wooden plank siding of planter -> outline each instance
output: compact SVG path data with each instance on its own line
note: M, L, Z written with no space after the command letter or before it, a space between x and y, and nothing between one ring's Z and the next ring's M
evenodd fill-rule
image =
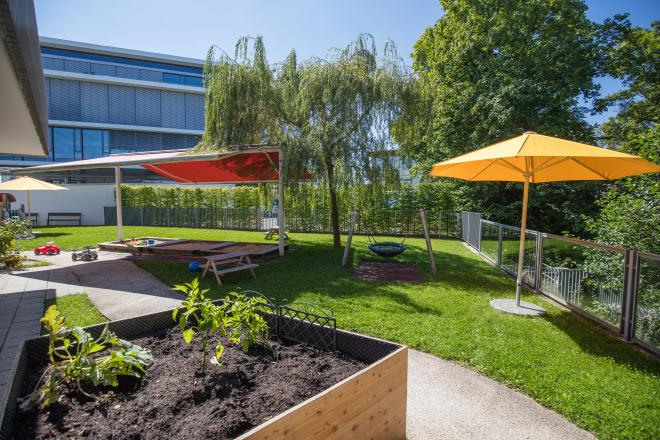
M240 436L237 440L274 440L278 439L297 440L310 439L319 440L323 439L404 440L406 435L407 375L408 353L407 347L401 347L393 353L319 394L294 407Z

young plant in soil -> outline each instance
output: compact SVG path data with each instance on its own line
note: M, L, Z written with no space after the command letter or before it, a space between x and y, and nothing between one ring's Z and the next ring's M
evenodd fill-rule
M249 297L241 293L232 292L226 298L225 302L228 306L227 314L228 326L228 339L232 342L240 346L243 352L247 353L252 346L258 343L263 343L267 345L268 333L268 325L262 314L268 312L267 302L264 298L256 297Z
M118 376L129 376L140 378L146 373L146 369L153 361L150 351L132 343L119 338L106 326L98 339L94 339L91 335L78 326L70 330L65 326L65 318L60 314L55 305L51 305L41 320L48 332L49 342L48 354L49 365L39 380L33 392L19 401L20 410L26 411L40 401L45 407L62 399L65 386L69 389L75 388L86 397L96 399L93 395L83 389L83 384L91 383L96 386L100 385L118 387ZM106 355L100 353L108 348ZM45 386L41 386L45 379Z
M227 335L227 315L224 308L216 305L206 296L208 289L199 290L199 282L196 278L189 283L174 286L173 289L185 293L187 298L180 306L173 310L172 318L178 322L185 342L190 344L197 333L201 337L202 352L200 370L204 373L210 343L212 338L217 338L217 343L214 350L214 355L210 358L211 363L219 366L225 348L220 338Z

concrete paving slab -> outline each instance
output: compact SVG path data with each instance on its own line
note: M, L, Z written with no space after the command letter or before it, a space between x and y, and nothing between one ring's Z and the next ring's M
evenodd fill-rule
M518 439L553 440L559 439L570 440L595 439L594 435L579 428L555 412L542 406L526 395L459 365L416 350L409 350L407 436L409 440L434 439L483 439L514 440Z
M85 292L102 314L111 320L122 319L170 309L180 304L182 297L151 275L126 259L130 254L103 251L97 251L99 259L91 262L73 261L70 252L63 252L58 255L49 256L45 255L36 256L29 253L24 254L32 260L45 261L52 265L32 269L16 276L29 279L28 286L42 287L53 291L59 296Z

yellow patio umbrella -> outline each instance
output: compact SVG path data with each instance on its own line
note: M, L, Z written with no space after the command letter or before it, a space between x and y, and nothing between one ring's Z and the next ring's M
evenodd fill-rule
M26 196L28 215L28 221L30 221L31 212L30 201L30 191L41 191L45 190L49 191L56 190L68 190L66 188L30 177L23 176L15 179L0 183L0 191L26 191Z
M531 132L526 132L521 135L480 149L434 165L429 174L433 176L451 177L469 181L507 181L524 183L522 216L515 304L512 300L494 300L490 304L499 309L510 313L530 315L542 314L544 310L532 304L520 301L522 282L523 263L529 187L529 183L590 180L612 180L631 175L660 172L660 166L637 156Z

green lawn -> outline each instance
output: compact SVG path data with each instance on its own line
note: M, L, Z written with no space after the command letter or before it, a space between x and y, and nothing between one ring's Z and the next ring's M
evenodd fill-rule
M281 302L298 301L312 302L334 310L339 327L399 342L459 363L525 392L542 404L559 412L578 425L595 433L601 438L660 438L660 361L636 350L609 335L593 324L528 293L523 299L545 306L549 313L541 318L522 318L499 313L488 305L492 298L513 297L515 281L483 261L457 240L432 240L438 267L437 277L430 276L422 239L407 239L411 248L398 259L417 263L424 280L422 284L376 283L359 280L351 275L352 269L339 267L343 249L332 248L329 235L291 234L292 251L286 257L265 262L257 271L259 277L254 281L245 272L226 277L226 287L220 288L209 279L204 283L217 298L237 286L257 290ZM262 234L246 232L167 228L127 227L125 236L145 235L244 241L263 241ZM71 249L113 238L115 231L112 227L39 228L64 249ZM183 263L144 261L137 263L168 284L189 281L193 276ZM355 237L352 266L364 258L374 259L366 248L367 238ZM28 248L34 245L26 241L21 243Z
M65 322L68 328L72 328L78 326L82 327L96 324L108 321L106 317L102 315L89 299L85 293L76 294L61 296L54 299L47 300L45 304L45 310L51 305L55 304L60 312L65 318Z

